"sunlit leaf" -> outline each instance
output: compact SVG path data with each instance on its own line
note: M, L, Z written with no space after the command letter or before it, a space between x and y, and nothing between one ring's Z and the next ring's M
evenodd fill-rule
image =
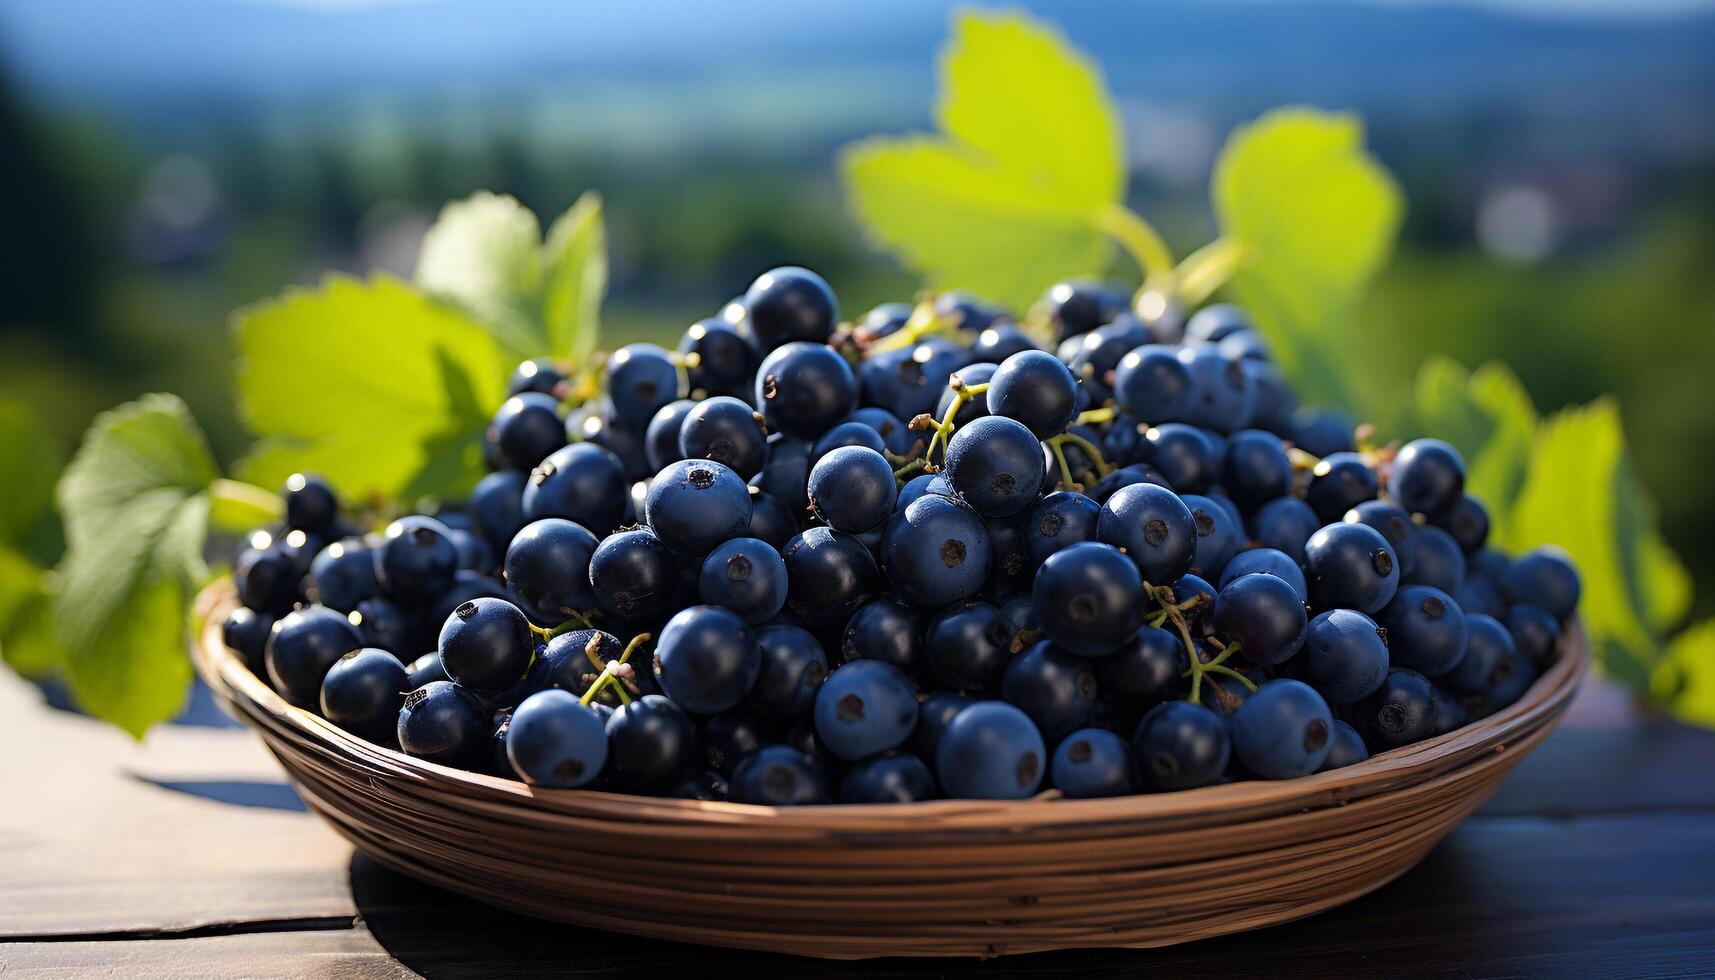
M1651 678L1651 691L1681 719L1715 729L1715 620L1708 620L1688 628L1673 640Z
M80 707L140 737L149 726L172 716L183 702L191 670L185 654L187 597L206 575L201 554L208 510L207 486L218 476L207 443L183 402L172 395L150 395L98 416L60 481L56 494L67 532L68 551L59 568L54 610L55 638L65 647L67 676Z
M505 381L515 362L489 334L464 313L427 299L399 281L384 277L363 281L334 276L316 290L296 290L239 312L235 318L240 359L236 371L240 408L247 425L264 440L240 468L246 479L263 487L277 486L294 471L305 470L325 474L347 497L398 499L423 494L455 498L463 495L483 474L481 435L503 397Z
M542 332L535 307L542 280L541 231L537 216L513 197L484 191L446 205L422 241L415 276L416 282L430 293L458 302L475 314L518 359L544 353Z
M608 271L602 199L589 191L555 221L549 231L543 257L542 317L545 327L545 352L582 364L599 345L600 309L607 285Z
M1419 424L1419 434L1443 438L1459 449L1467 461L1467 491L1486 503L1497 528L1508 518L1512 502L1522 486L1538 421L1534 405L1513 372L1502 362L1488 362L1472 373L1448 358L1437 356L1426 359L1419 372L1415 390L1414 413Z
M1056 280L1102 272L1112 249L1099 227L1104 212L1121 202L1125 176L1123 137L1098 70L1051 28L1018 13L971 11L957 16L953 38L941 61L941 97L935 116L941 135L875 137L846 147L840 160L851 207L872 237L939 288L959 287L1022 309Z
M1350 317L1360 291L1389 258L1404 210L1400 191L1385 169L1363 149L1363 126L1356 116L1304 108L1287 108L1270 112L1233 132L1218 159L1212 185L1213 204L1223 235L1241 247L1243 260L1230 285L1267 335L1285 372L1308 402L1350 404Z

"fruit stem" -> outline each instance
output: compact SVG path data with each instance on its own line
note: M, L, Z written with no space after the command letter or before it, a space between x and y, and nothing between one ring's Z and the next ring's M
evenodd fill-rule
M953 401L942 419L936 422L932 416L926 413L911 420L911 428L918 429L933 427L934 431L920 458L895 469L895 478L899 479L918 471L933 472L932 460L934 452L938 445L942 447L944 457L945 447L954 432L956 416L968 402L987 391L988 383L965 385L955 376L949 382L949 388L955 393Z
M284 503L280 496L252 484L224 478L216 478L208 487L210 501L209 522L218 529L241 534L284 517Z
M1053 437L1047 442L1057 462L1060 473L1060 485L1063 490L1071 491L1081 489L1073 477L1062 447L1059 437Z
M1137 264L1145 282L1158 275L1167 273L1174 268L1174 259L1171 250L1162 236L1148 221L1122 204L1115 202L1104 205L1095 213L1094 222L1096 229L1116 240L1132 257Z
M1230 280L1247 258L1249 252L1239 241L1223 237L1197 250L1180 263L1174 273L1175 286L1174 293L1181 302L1192 307L1199 306Z
M1077 416L1073 423L1075 425L1095 425L1113 422L1116 416L1116 409L1110 405L1106 407L1087 410Z
M871 354L910 347L931 334L955 331L958 325L942 318L935 312L934 301L932 297L921 300L916 306L904 326L894 333L884 337L870 345L868 350Z
M1106 476L1114 469L1106 460L1099 448L1087 439L1069 431L1049 438L1051 443L1058 443L1070 442L1082 448L1091 458L1096 467L1098 476Z

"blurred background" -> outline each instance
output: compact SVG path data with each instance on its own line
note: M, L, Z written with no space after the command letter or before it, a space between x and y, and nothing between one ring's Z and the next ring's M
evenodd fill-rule
M232 412L228 312L328 270L410 272L420 238L443 201L483 188L511 193L550 216L592 187L605 195L613 272L605 335L672 340L771 265L811 265L835 284L847 314L912 293L913 279L865 243L845 209L832 161L840 144L866 133L929 127L935 51L945 38L950 5L933 1L572 4L526 0L6 0L0 11L0 392L35 404L68 451L95 412L149 390L181 392L227 461L248 443ZM1620 398L1636 466L1660 504L1664 531L1696 575L1701 615L1715 605L1715 277L1715 4L1698 0L1472 0L1468 3L1175 0L1145 4L1095 1L1022 4L1056 23L1103 66L1131 140L1131 201L1184 252L1212 237L1206 187L1211 162L1232 125L1285 102L1361 111L1372 147L1403 184L1410 207L1400 252L1367 300L1364 360L1387 383L1408 384L1425 353L1508 361L1545 412L1610 391Z

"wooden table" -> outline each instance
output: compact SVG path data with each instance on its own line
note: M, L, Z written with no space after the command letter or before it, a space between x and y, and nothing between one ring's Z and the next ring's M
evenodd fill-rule
M1164 950L1040 954L980 963L955 961L820 962L671 945L523 919L417 883L352 853L352 848L303 808L255 737L220 720L206 702L189 713L196 723L164 726L139 745L115 730L44 703L41 692L0 672L0 978L85 975L294 977L513 976L530 973L610 977L888 974L927 977L977 972L1019 975L1220 976L1679 977L1715 975L1715 735L1638 714L1616 690L1592 682L1560 730L1516 771L1500 794L1400 881L1350 905L1298 923Z

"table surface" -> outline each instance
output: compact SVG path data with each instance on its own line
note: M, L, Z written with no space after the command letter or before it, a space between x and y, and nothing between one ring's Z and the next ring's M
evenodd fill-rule
M1166 949L1035 954L989 961L904 960L828 963L647 941L525 919L416 882L369 861L304 808L256 737L218 716L203 690L184 723L159 728L140 744L97 722L49 705L39 690L0 670L0 674L0 977L86 975L343 977L572 975L589 977L724 976L779 969L790 975L931 977L976 972L1017 975L1222 976L1683 977L1715 975L1715 734L1643 715L1617 690L1593 681L1580 696L1560 729L1515 771L1500 793L1404 877L1368 897L1298 923Z

